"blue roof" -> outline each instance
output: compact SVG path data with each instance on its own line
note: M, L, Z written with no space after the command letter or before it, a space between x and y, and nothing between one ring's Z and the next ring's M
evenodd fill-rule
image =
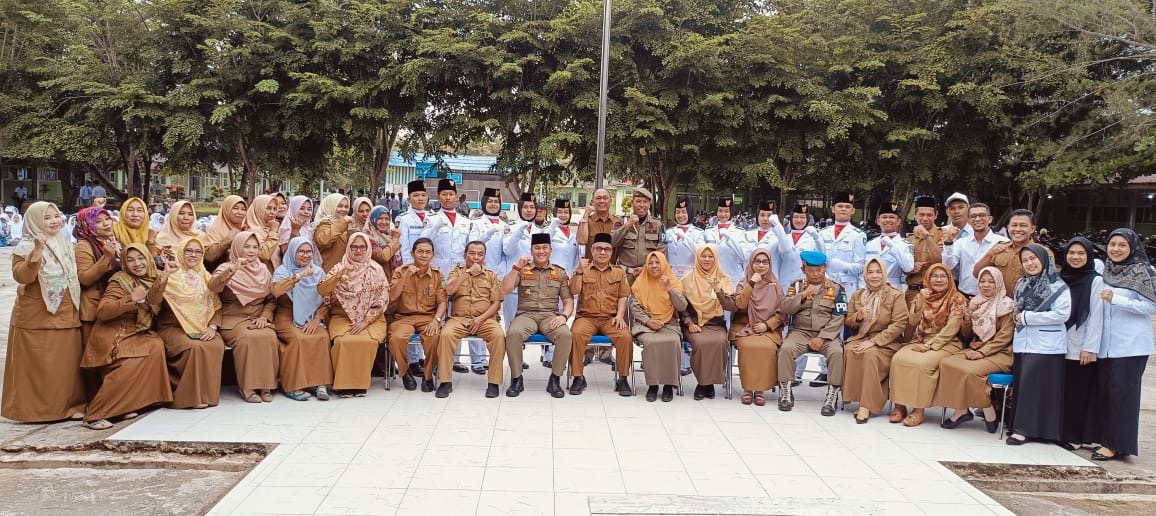
M497 156L467 155L460 155L443 157L443 161L452 171L459 172L490 173L497 160ZM404 159L398 152L392 152L389 161L389 166L398 167L416 167L417 162L437 162L436 157L429 155L421 155L416 161Z

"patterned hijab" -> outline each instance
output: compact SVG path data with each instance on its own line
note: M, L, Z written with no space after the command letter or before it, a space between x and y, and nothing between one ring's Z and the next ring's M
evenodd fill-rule
M184 238L204 236L202 232L195 228L196 213L191 202L184 199L173 204L165 221L164 227L159 231L156 240L158 246L171 248L177 246ZM178 223L180 209L186 206L193 211L194 221L187 230L180 228Z
M114 223L113 227L115 235L122 245L127 245L131 243L138 243L147 244L150 230L149 224L146 222L148 217L148 208L144 201L136 196L125 201L122 205L119 211L119 217ZM129 206L134 203L139 204L143 214L143 218L139 227L135 228L128 226L127 222L127 213Z
M227 284L243 305L247 305L255 301L264 299L270 295L271 275L270 271L260 259L255 259L243 265L239 264L244 252L244 245L251 239L256 239L256 235L249 231L241 231L233 238L230 249L228 262L219 266L213 274L224 274L231 269L236 269Z
M125 251L125 258L130 251L140 253L147 262L147 269L143 277L134 275L126 268L113 275L110 281L118 284L126 293L130 293L138 286L147 289L151 288L159 276L159 273L147 247L142 244L129 244ZM135 333L151 330L154 316L152 309L146 304L138 304L137 309Z
M371 258L371 254L367 251L363 260L357 262L349 248L360 240L362 245L371 246L370 239L362 232L352 234L347 243L346 251L340 262L331 269L326 277L336 275L340 277L335 289L325 300L326 304L339 303L353 324L358 324L374 318L382 314L388 304L389 284L383 269Z
M642 267L632 286L632 292L643 308L652 317L664 323L671 321L675 316L675 310L666 287L662 283L662 277L668 278L671 289L681 292L682 286L680 281L673 272L664 254L659 252L650 252L646 260L646 265ZM648 270L651 258L657 258L660 265L660 274L658 278L651 277Z
M1024 246L1019 252L1021 264L1024 253L1030 252L1041 262L1042 270L1038 275L1032 275L1024 271L1024 276L1018 280L1015 287L1014 298L1017 312L1031 311L1036 312L1048 311L1054 302L1068 287L1061 278L1044 247L1034 243Z
M313 276L302 276L287 294L292 303L294 324L300 328L310 321L316 314L318 308L323 304L324 300L318 291L318 285L325 274L320 266L312 262L304 266L298 265L296 261L296 253L301 246L314 247L310 240L301 236L293 238L289 241L283 262L275 271L272 278L274 282L282 281L308 268L313 270ZM314 256L318 252L314 248Z
M996 332L998 328L997 324L998 318L1011 313L1015 306L1014 302L1007 294L1002 271L998 267L989 266L982 269L978 278L982 280L983 274L990 274L996 285L996 294L991 297L986 297L980 292L969 301L973 333L982 341L988 341Z
M1151 301L1156 302L1156 269L1151 265L1142 241L1132 229L1122 228L1113 231L1108 237L1121 236L1127 240L1131 251L1130 255L1120 263L1113 262L1110 258L1105 265L1104 282L1110 286L1129 289L1134 291Z
M45 217L51 215L60 216L60 211L54 203L39 201L32 204L26 212L24 219L24 234L21 241L12 253L25 258L35 249L35 239L41 236L45 237L45 245L38 274L38 280L47 311L51 314L55 314L64 300L66 294L70 297L75 308L79 310L81 289L78 278L74 250L62 229L50 234Z
M222 200L218 214L214 219L207 230L204 235L204 242L208 245L215 245L225 242L229 242L237 232L243 230L244 219L241 225L235 225L230 221L230 217L232 209L236 204L245 202L242 197L235 195L229 195Z
M730 277L721 270L717 246L710 244L698 245L695 257L695 266L681 281L683 291L698 316L698 324L704 324L714 318L722 316L724 312L713 285L716 279L720 287L726 294L734 294L734 285ZM715 256L715 260L710 269L703 268L701 257L708 250Z
M926 298L921 295L913 305L913 315L919 316L918 329L920 335L928 336L936 334L944 328L952 315L964 315L964 309L968 304L967 299L958 291L950 270L941 263L935 263L928 268L925 277L926 281L930 286L930 278L935 269L947 274L948 280L947 288L941 292L936 292L927 286L930 293ZM914 309L918 309L917 313Z
M782 289L773 269L773 260L765 248L757 248L752 254L745 269L744 280L749 284L753 283L752 294L747 309L748 318L747 325L736 334L740 337L756 334L754 326L759 323L763 323L778 313L782 299ZM761 256L766 258L770 265L767 274L762 275L759 282L753 284L754 270L754 260Z
M167 282L164 294L164 298L186 334L193 335L201 334L207 328L216 312L220 309L221 305L218 295L210 290L208 284L211 277L201 260L194 266L190 267L186 263L184 255L185 248L194 242L203 245L197 237L187 237L174 248L174 254L179 270L171 274Z
M298 195L290 198L287 212L279 227L278 235L281 242L287 242L291 239L292 229L292 221L296 218L307 203L312 207L312 201L308 196ZM304 237L308 239L312 239L313 229L313 224L311 220L301 226L298 236Z
M94 258L98 260L102 258L106 250L113 250L113 259L111 267L111 273L120 270L121 257L118 251L120 246L114 234L111 238L103 239L95 232L101 215L105 215L111 220L112 216L110 211L97 207L86 207L78 212L76 225L73 229L73 235L78 242L82 240L88 242L93 250Z

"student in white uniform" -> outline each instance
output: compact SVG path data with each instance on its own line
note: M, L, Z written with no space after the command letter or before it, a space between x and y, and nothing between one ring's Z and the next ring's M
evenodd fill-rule
M884 263L887 269L887 279L892 286L902 291L906 288L904 284L906 275L914 269L914 256L912 246L903 237L900 233L902 222L897 203L891 202L885 202L879 213L876 221L881 229L881 235L867 242L865 253L867 259L878 258Z
M402 264L409 264L415 262L412 253L413 243L422 236L429 221L429 215L426 211L429 199L423 180L415 180L407 184L409 207L402 215L397 218L401 242ZM410 341L407 352L410 369L415 374L421 374L424 361L424 349L420 342ZM403 369L401 364L398 364L399 369Z
M744 258L749 261L749 257L753 254L756 249L766 250L772 261L772 270L777 271L778 277L785 293L788 286L794 282L802 279L802 262L796 249L793 244L793 238L789 237L777 215L776 203L772 200L766 200L759 204L757 215L757 227L746 232L744 244Z
M523 257L530 257L531 240L532 234L543 233L534 224L537 211L534 194L530 192L522 192L518 206L519 220L509 227L503 237L503 252L506 258L507 265L511 267ZM516 314L518 302L517 290L504 296L502 311L503 323L507 332ZM523 368L529 367L524 363Z
M705 243L715 244L718 248L720 265L730 278L741 278L745 277L746 254L741 247L746 238L743 231L731 222L733 205L733 197L721 197L718 201L716 212L717 224L707 228L704 232L704 239Z
M832 210L834 217L834 225L825 228L820 231L820 238L824 245L828 259L828 278L843 286L848 298L863 284L863 271L866 260L866 234L850 222L855 211L853 194L842 192L835 195Z
M814 220L811 215L810 211L810 206L803 204L796 204L792 211L790 222L791 229L790 233L791 239L791 243L797 252L810 251L817 251L821 253L826 254L817 230L814 226Z
M438 198L441 210L427 215L427 223L421 234L422 237L429 238L433 243L435 250L433 265L447 277L456 266L464 263L465 249L470 237L471 220L456 211L458 199L455 180L442 178L438 183ZM485 341L470 337L469 342L471 363L475 372L479 374L485 373L486 355ZM467 372L467 368L461 364L453 363L454 372Z
M501 195L499 190L494 188L484 188L481 202L482 208L481 213L471 221L469 236L470 241L476 240L484 242L487 246L485 267L502 277L508 272L509 267L503 251L503 238L510 227L503 218L501 210Z
M546 226L545 233L551 235L551 242L552 250L550 258L552 264L562 267L568 274L572 274L578 267L579 257L581 246L577 242L577 230L570 227L571 213L571 202L567 199L554 199L554 217ZM554 347L548 346L543 348L543 353L540 361L546 367L552 367ZM535 205L543 213L541 202ZM536 223L536 227L541 226Z
M676 201L675 214L675 225L666 230L666 251L667 259L675 275L681 279L693 269L695 261L695 254L697 246L705 243L704 231L690 224L694 216L693 208L688 198L682 197Z
M1065 325L1067 330L1067 351L1064 374L1064 406L1062 446L1070 450L1099 441L1100 408L1095 397L1098 362L1096 358L1101 340L1103 300L1100 296L1105 287L1101 275L1095 269L1092 243L1081 235L1069 240L1063 253L1056 258L1062 265L1061 276L1071 292L1072 310Z

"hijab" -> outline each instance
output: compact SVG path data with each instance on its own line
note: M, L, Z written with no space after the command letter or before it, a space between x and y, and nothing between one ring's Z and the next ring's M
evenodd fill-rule
M244 220L241 225L235 225L230 221L230 217L232 209L236 204L245 202L242 197L235 195L229 195L222 200L218 214L214 219L207 230L204 234L204 242L208 245L215 245L225 242L231 241L236 232L243 230Z
M730 277L722 271L719 262L719 255L717 247L712 244L698 245L695 256L695 266L681 281L682 289L698 316L698 324L704 324L714 318L722 316L724 312L713 285L716 280L726 294L734 294L734 285ZM708 251L714 254L715 260L712 267L708 270L704 270L701 261L702 254Z
M12 253L25 258L34 250L36 237L45 236L45 244L38 273L38 280L46 309L51 314L55 314L64 300L64 295L68 294L77 310L79 310L81 289L78 277L75 259L75 252L63 230L50 235L44 217L50 210L61 213L55 204L44 201L39 201L32 204L25 213L24 237Z
M306 196L298 195L290 198L286 215L279 226L278 234L280 242L286 242L291 239L292 229L292 221L295 220L307 202L312 204L312 200ZM311 239L313 232L313 225L312 221L307 221L299 230L299 236Z
M150 230L149 224L143 219L139 228L130 228L127 223L127 212L130 205L134 203L138 203L142 209L143 217L148 218L148 208L144 201L136 196L125 201L121 206L119 212L120 216L114 223L113 227L115 235L122 245L127 245L131 243L142 243L147 244Z
M486 207L489 199L496 197L494 196L483 196L481 200L481 204L482 212L486 215L493 217L497 217L501 216L502 212L501 207L500 196L499 199L499 207L497 212L493 213L486 211Z
M745 271L744 280L753 288L747 311L748 316L747 325L736 334L740 337L756 334L754 326L768 320L779 312L782 295L782 289L773 270L773 260L765 248L756 248L748 260ZM761 277L759 282L753 282L754 270L754 260L760 256L765 257L771 265L767 273Z
M1044 248L1038 244L1030 243L1020 249L1021 264L1023 252L1032 252L1041 263L1043 269L1038 275L1032 275L1024 271L1024 276L1016 283L1014 297L1017 312L1033 311L1040 312L1049 310L1057 297L1068 288L1061 278L1059 274Z
M199 237L204 234L195 228L195 223L196 213L191 202L184 199L173 204L165 221L164 227L159 231L156 240L158 246L172 248L185 238L192 237ZM193 212L194 221L193 226L186 230L182 230L179 226L178 220L180 209L187 205Z
M249 205L247 210L244 229L256 234L259 242L266 240L269 230L269 225L265 220L265 214L268 206L273 200L273 196L261 194L255 197Z
M292 302L294 324L298 327L302 327L312 319L324 301L317 288L324 275L323 269L315 263L311 262L305 266L301 266L296 263L296 254L301 245L314 247L309 238L298 236L289 241L284 260L274 273L271 280L275 282L284 280L308 268L314 271L312 276L301 276L292 289L286 294ZM314 250L315 256L318 251Z
M144 276L134 276L126 267L113 275L110 281L118 284L126 293L130 293L138 286L147 289L151 288L159 276L159 272L146 245L134 243L127 246L124 252L126 257L130 249L142 254L147 263L147 269ZM154 315L152 309L146 304L142 303L137 306L135 334L151 329Z
M1104 282L1110 286L1129 289L1134 291L1151 301L1156 302L1156 269L1151 264L1139 236L1133 230L1126 228L1121 228L1113 231L1109 236L1109 240L1114 236L1121 236L1128 240L1131 252L1127 258L1118 264L1109 259L1105 265L1104 276Z
M864 276L868 269L873 263L877 264L882 272L881 285L871 288L865 281L860 300L863 307L868 307L872 318L861 321L857 335L864 336L870 329L879 313L879 309L884 296L889 290L894 288L887 279L887 267L879 258L872 258L867 261L864 266Z
M271 273L264 263L258 258L243 265L239 263L244 253L244 247L248 240L256 238L255 233L248 231L241 231L233 238L230 249L228 262L217 267L214 275L227 273L230 269L235 270L227 284L243 305L248 305L254 301L266 298L270 293Z
M110 271L115 272L120 270L120 262L121 256L116 252L119 245L115 235L109 239L103 239L97 235L96 230L100 215L105 214L111 219L111 213L101 207L85 207L78 212L76 225L73 229L73 235L77 241L87 241L93 250L94 259L98 260L102 258L105 253L106 248L111 247L113 251L113 258Z
M943 329L952 315L964 315L963 309L967 306L967 299L958 291L950 270L943 263L935 263L928 268L925 277L927 284L930 284L930 275L937 269L945 273L948 278L947 288L942 292L936 292L928 286L930 294L925 297L921 295L922 303L914 303L914 307L918 307L920 311L914 315L919 315L918 330L921 335L934 335Z
M378 250L386 248L391 243L391 238L388 232L380 232L377 228L377 222L384 216L388 221L390 217L388 208L381 206L377 206L371 212L367 219L366 224L363 230L370 238L374 250Z
M321 200L319 209L315 215L315 222L320 222L326 220L336 220L336 211L341 201L348 199L345 195L338 193L333 193Z
M1011 313L1015 306L1014 302L1007 294L1002 271L994 266L988 266L981 270L980 274L977 278L982 278L983 274L990 274L996 285L996 294L991 297L984 296L981 292L971 299L969 303L973 333L982 341L986 341L996 334L998 327L997 323L998 318Z
M367 246L371 245L370 240L366 234L358 232L351 236L346 245L346 251L340 262L329 271L327 278L337 274L340 278L333 292L324 299L327 304L331 304L335 301L339 303L353 324L358 324L382 314L388 304L388 293L389 285L383 269L371 258L371 254L367 251L363 260L357 262L349 248L359 239ZM351 271L346 275L345 270Z
M646 260L646 265L642 269L632 285L632 293L647 313L652 317L665 323L671 321L675 315L674 307L666 287L660 281L664 277L669 280L670 288L681 291L681 282L674 274L664 254L660 252L650 252ZM661 272L658 278L651 277L648 270L651 257L657 257Z
M169 307L187 335L201 334L208 326L221 305L218 295L210 290L208 284L211 277L205 268L202 260L191 268L186 264L184 253L186 247L194 242L203 245L198 237L186 237L174 249L174 254L179 270L171 274L167 282L164 295Z
M1067 329L1071 329L1082 325L1090 315L1090 301L1094 279L1100 275L1095 270L1094 248L1092 242L1080 235L1070 239L1064 249L1064 253L1061 258L1063 266L1061 277L1068 286L1071 292L1072 302L1072 311L1066 324ZM1067 263L1067 254L1073 245L1080 245L1085 249L1087 256L1087 261L1082 267L1076 268Z
M357 230L363 230L364 225L368 224L369 218L367 214L365 223L361 225L357 225L357 211L360 204L367 204L371 209L374 207L372 200L366 197L357 197L352 203L349 211L349 215L354 222L350 225Z

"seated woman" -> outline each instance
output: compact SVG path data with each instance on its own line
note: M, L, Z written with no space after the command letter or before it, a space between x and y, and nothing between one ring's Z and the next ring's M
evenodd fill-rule
M79 365L83 353L79 309L81 289L77 275L74 251L63 231L64 221L58 208L52 203L41 201L33 204L27 209L23 238L12 254L12 275L18 286L11 315L5 362L2 405L0 415L11 420L23 422L49 422L83 417L86 398Z
M320 266L315 264L312 244L306 237L296 237L289 241L282 265L274 272L271 292L278 299L274 316L274 327L281 342L280 351L280 382L286 396L299 401L308 400L307 390L311 390L316 398L322 401L330 399L326 386L333 382L333 373L330 355L330 336L324 323L329 311L318 291L318 286L324 274Z
M1102 327L1103 299L1099 296L1105 287L1102 277L1096 270L1092 242L1080 235L1069 240L1062 256L1061 277L1068 286L1072 297L1072 310L1065 325L1067 330L1067 352L1065 364L1063 436L1065 447L1072 450L1101 441L1100 428L1102 406L1095 397L1098 363L1096 355L1100 348Z
M383 315L389 300L389 283L380 266L369 257L370 242L367 236L356 232L349 240L344 256L326 275L318 286L318 291L324 298L329 310L328 329L333 341L331 356L334 372L333 388L340 397L365 396L371 382L371 371L379 347L387 336L387 324Z
M235 195L229 195L222 200L218 214L212 221L204 234L205 254L204 260L207 270L214 270L222 263L228 260L228 253L231 248L233 237L244 228L247 212L247 205L242 197Z
M687 337L691 347L691 368L697 380L694 396L696 400L715 397L715 385L724 383L727 366L729 341L724 310L736 308L733 300L734 286L731 279L720 267L716 245L699 245L696 250L694 268L680 281L688 303L688 313L685 314Z
M860 402L854 417L857 424L865 424L872 413L881 413L884 405L889 396L889 376L892 358L901 345L900 338L907 327L910 315L905 300L905 294L892 286L887 280L886 267L879 259L873 258L866 262L864 269L865 288L856 290L850 300L847 314L844 320L845 327L856 332L845 341L844 354L845 368L843 390L844 400Z
M903 422L905 426L913 427L921 424L924 419L924 409L932 405L939 377L939 365L942 359L962 350L961 332L965 331L965 313L967 309L967 300L956 288L950 270L940 263L930 266L925 277L925 285L911 306L908 331L913 331L913 336L892 358L890 374L894 408L889 420L893 423ZM914 409L907 415L907 407Z
M1067 351L1066 323L1071 311L1070 290L1060 277L1045 248L1037 244L1028 244L1019 251L1019 259L1025 274L1016 282L1013 348L1015 354L1013 371L1014 413L1009 430L1011 434L1006 441L1008 445L1020 445L1030 439L1058 441L1062 438L1063 398L1065 359Z
M220 334L232 350L238 387L242 398L248 403L272 402L272 390L277 388L278 352L279 342L272 324L275 302L270 290L272 275L259 258L260 244L256 235L248 230L235 235L230 253L230 261L219 266L210 282L210 289L220 296L221 306Z
M147 248L142 244L130 244L124 254L123 269L113 275L96 311L96 321L85 347L81 367L95 371L102 379L98 390L89 403L84 425L95 430L111 428L110 418L120 416L127 420L137 416L136 412L152 405L172 402L173 398L166 362L164 341L152 329L154 316L160 311L168 278L178 267L170 263L164 272L158 272Z
M969 309L972 338L970 344L962 351L944 359L940 364L940 374L934 404L953 409L952 416L941 423L942 428L953 429L962 423L974 419L970 407L983 407L985 421L988 432L994 433L998 426L997 416L990 400L990 387L987 380L989 374L1011 372L1013 360L1011 346L1014 327L1012 311L1014 307L1013 300L1007 296L1002 273L997 267L990 266L981 270L978 280L978 294L969 303Z
M317 213L313 237L317 250L321 255L321 264L323 269L328 272L337 264L341 262L346 250L350 235L349 200L344 194L335 193L327 196L321 200L319 209Z
M777 373L778 351L783 341L783 317L779 310L783 295L782 288L772 268L771 256L764 248L758 248L752 254L747 264L744 278L738 286L732 329L738 351L739 377L743 392L740 403L747 405L753 403L757 406L765 406L765 391L774 387L778 382Z
M203 265L203 246L198 238L186 238L174 250L175 261L179 269L168 277L164 295L165 304L155 321L158 333L164 341L173 391L172 408L192 408L201 409L217 405L220 397L221 372L225 343L218 333L221 304L218 295L209 288L210 275Z
M677 313L686 310L688 303L681 291L681 283L673 273L663 253L651 252L647 257L646 272L639 275L632 286L633 297L630 305L632 317L632 333L642 349L642 361L648 389L645 400L652 402L657 399L660 385L662 388L662 401L667 402L672 401L674 387L678 382L681 359L682 334Z
M401 256L400 252L401 244L398 230L392 224L389 209L383 206L377 206L371 212L365 228L365 232L372 242L372 257L383 269L387 277L391 277L395 267L401 265Z

